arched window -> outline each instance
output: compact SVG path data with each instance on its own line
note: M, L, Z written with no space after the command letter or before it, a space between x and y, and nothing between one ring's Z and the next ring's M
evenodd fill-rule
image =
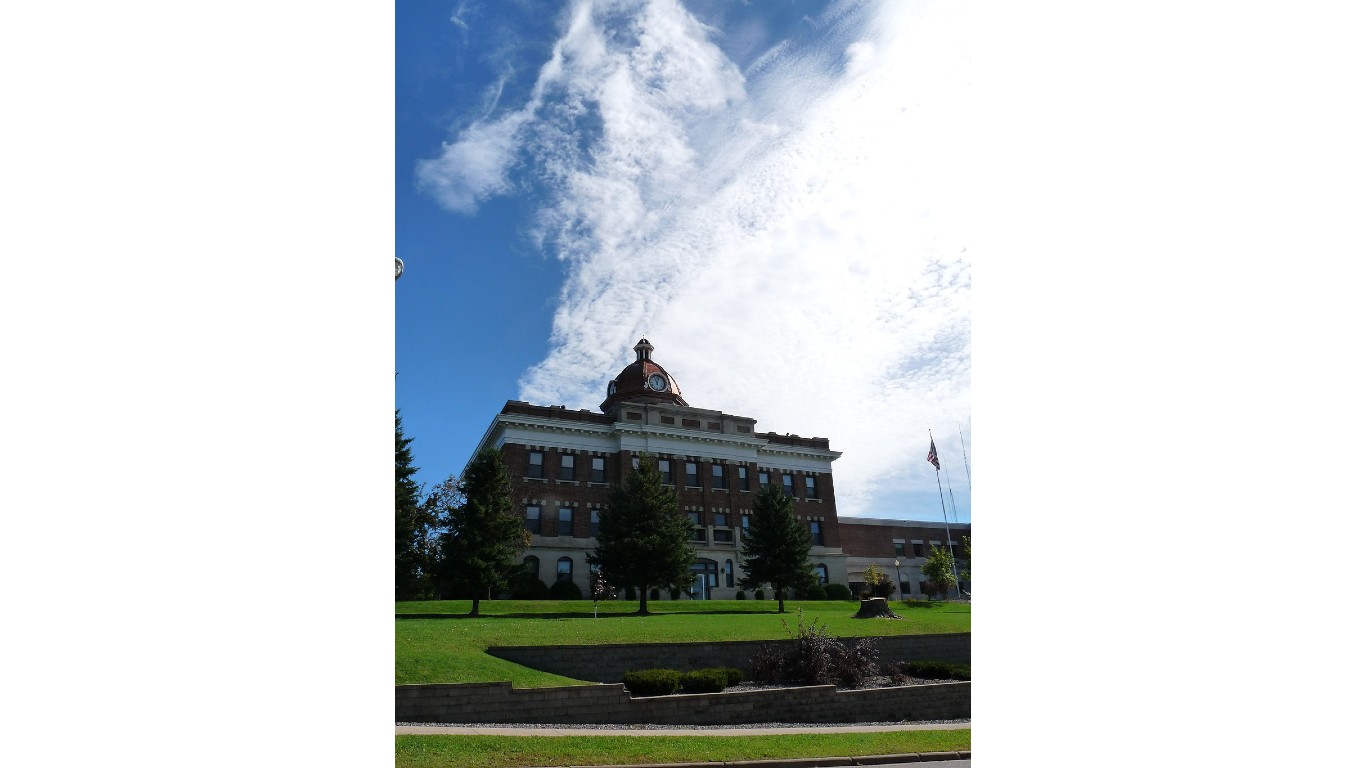
M539 558L534 556L528 556L523 559L523 564L526 571L532 578L539 578Z
M829 583L828 569L825 564L817 564L815 569L819 584L825 585Z
M557 581L572 581L573 562L569 557L561 557L557 563Z

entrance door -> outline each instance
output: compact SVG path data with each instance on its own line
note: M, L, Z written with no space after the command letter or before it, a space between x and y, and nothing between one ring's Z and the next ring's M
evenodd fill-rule
M718 575L719 571L717 561L708 559L700 558L691 566L691 570L695 575L693 594L694 599L699 599L703 600L710 599L710 590L718 585Z

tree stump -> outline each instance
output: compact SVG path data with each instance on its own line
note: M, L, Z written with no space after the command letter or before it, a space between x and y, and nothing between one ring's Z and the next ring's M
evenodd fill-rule
M871 618L886 618L899 619L900 617L893 613L888 606L888 602L886 598L875 598L861 599L859 610L852 618L860 619Z

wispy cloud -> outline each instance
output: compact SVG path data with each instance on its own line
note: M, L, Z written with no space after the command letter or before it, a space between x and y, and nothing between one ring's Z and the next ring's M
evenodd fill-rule
M567 277L553 324L551 354L522 378L522 399L591 408L601 401L608 380L630 359L629 347L646 334L692 404L758 417L759 428L827 437L846 455L836 464L842 514L903 515L871 504L889 492L935 488L924 468L925 428L941 428L946 438L969 420L969 270L959 160L963 126L953 118L964 84L953 10L899 4L838 4L796 42L776 45L743 74L722 53L715 36L673 0L576 4L524 107L468 127L438 157L419 166L419 180L447 207L472 214L482 199L511 190L513 174L548 190L531 235L566 262Z

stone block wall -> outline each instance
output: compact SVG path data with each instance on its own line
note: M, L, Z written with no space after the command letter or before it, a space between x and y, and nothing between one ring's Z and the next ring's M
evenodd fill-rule
M627 671L659 668L683 671L712 667L735 667L749 675L749 662L765 641L735 641L661 644L570 646L513 646L488 648L488 654L531 668L579 680L607 683L620 683ZM932 660L970 664L971 633L881 637L875 638L881 662L920 660ZM777 644L786 644L792 641L766 641Z
M839 691L833 686L815 686L774 690L632 698L620 684L524 689L514 689L507 682L454 685L420 685L396 686L396 722L505 723L719 725L768 722L813 723L863 722L873 720L938 720L970 717L970 682L862 690Z

